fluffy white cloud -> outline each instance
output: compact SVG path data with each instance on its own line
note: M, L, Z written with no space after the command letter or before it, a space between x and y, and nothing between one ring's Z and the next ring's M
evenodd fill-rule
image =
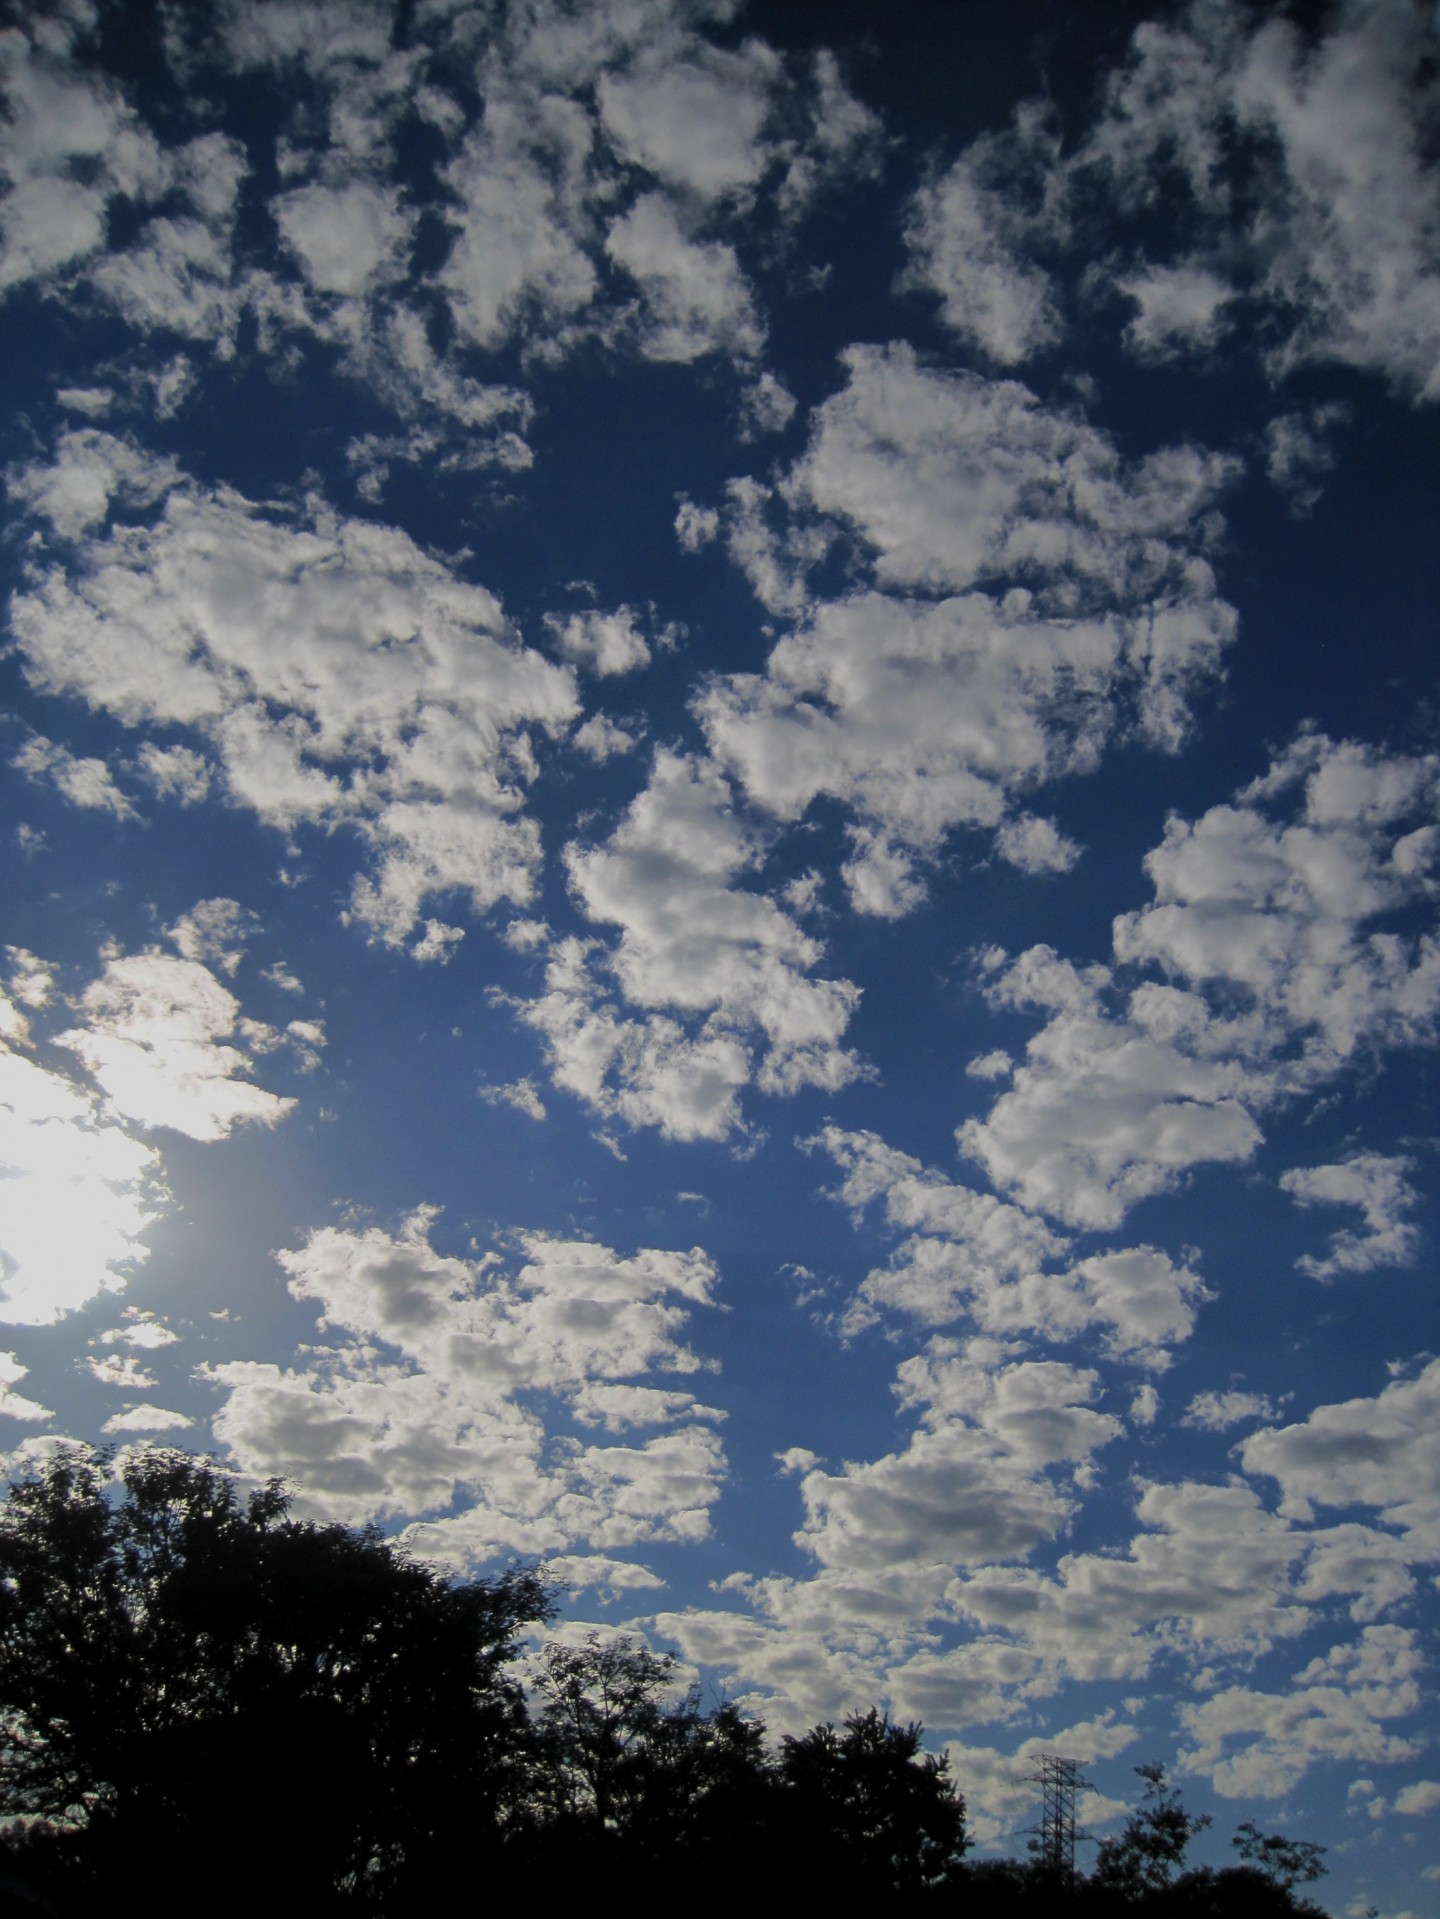
M987 993L997 1009L1040 1008L1050 1015L986 1117L965 1121L956 1138L998 1186L1028 1206L1078 1226L1113 1228L1138 1199L1171 1189L1197 1164L1246 1162L1261 1142L1258 1112L1339 1072L1361 1047L1430 1041L1440 1020L1440 940L1431 928L1435 862L1440 850L1440 766L1433 756L1408 758L1306 732L1231 804L1214 807L1193 823L1172 815L1163 842L1145 858L1156 901L1114 921L1114 952L1121 963L1157 966L1176 984L1142 981L1121 998L1121 978L1103 966L1080 971L1045 947L1032 948L1007 967L1001 954L986 955ZM1412 1246L1401 1167L1371 1155L1364 1162L1318 1172L1288 1175L1287 1188L1303 1198L1340 1197L1371 1208L1366 1236L1338 1234L1327 1273L1401 1254Z
M610 258L636 281L646 306L638 339L643 356L662 362L687 362L721 350L740 360L754 359L764 344L764 334L733 248L721 241L692 239L685 233L676 207L661 193L644 194L609 230L605 248Z
M1106 1712L1092 1719L1073 1724L1052 1734L1036 1735L1020 1742L1012 1752L951 1740L942 1748L951 1762L952 1776L964 1785L969 1828L981 1843L1006 1836L1019 1829L1022 1816L1036 1805L1035 1784L1041 1758L1059 1751L1078 1760L1082 1767L1097 1760L1112 1758L1136 1743L1138 1728ZM1087 1806L1081 1808L1086 1824L1098 1823L1103 1814Z
M968 1315L983 1331L1012 1338L1074 1339L1100 1328L1112 1355L1146 1364L1163 1365L1165 1349L1190 1335L1198 1307L1208 1296L1198 1275L1151 1246L1113 1249L1072 1262L1069 1241L1037 1214L955 1182L885 1145L876 1135L829 1128L806 1144L826 1150L846 1174L834 1196L857 1210L876 1198L883 1199L887 1224L906 1234L886 1267L870 1272L841 1322L853 1334L874 1323L882 1311L900 1311L929 1325L945 1325Z
M665 183L705 202L754 187L774 151L760 136L771 105L770 96L783 70L778 56L762 42L751 39L733 54L701 45L684 58L643 56L626 72L601 78L598 100L606 130L632 164L636 164Z
M234 899L219 896L199 902L166 930L182 958L201 963L209 962L229 977L234 977L243 956L245 942L258 925L257 916ZM297 981L291 990L301 990Z
M162 1198L159 1154L104 1117L101 1103L93 1093L27 1056L28 1030L24 1016L0 995L8 1015L0 1048L0 1168L4 1172L5 1206L0 1232L0 1320L14 1324L48 1324L84 1305L101 1292L122 1290L129 1270L147 1256L142 1237Z
M1209 1654L1255 1652L1304 1630L1311 1620L1308 1607L1297 1602L1291 1588L1291 1570L1304 1554L1307 1542L1281 1518L1267 1512L1249 1486L1182 1482L1173 1485L1141 1484L1136 1509L1142 1528L1124 1554L1086 1553L1062 1555L1054 1574L1025 1567L982 1567L961 1578L952 1590L953 1603L987 1629L1009 1631L1078 1678L1141 1676L1164 1647L1189 1648Z
M70 804L84 809L107 812L119 819L135 818L135 809L117 785L104 761L93 757L78 758L66 748L40 735L34 735L11 760L11 765L34 778L48 780Z
M439 277L461 331L479 346L496 346L519 320L533 314L538 323L555 326L587 306L597 292L597 274L582 243L592 219L586 207L595 131L588 115L578 103L550 95L522 104L502 96L488 103L484 119L446 170L445 180L457 204L454 245Z
M1425 1663L1414 1632L1391 1624L1366 1627L1357 1641L1336 1646L1301 1669L1285 1692L1267 1693L1243 1687L1229 1687L1198 1703L1183 1705L1180 1716L1194 1744L1180 1755L1183 1766L1206 1773L1217 1792L1230 1797L1278 1797L1289 1791L1314 1764L1340 1760L1355 1764L1391 1763L1416 1756L1420 1741L1386 1729L1386 1721L1413 1715L1423 1703L1419 1676Z
M1271 1420L1277 1416L1278 1408L1266 1394L1234 1390L1221 1392L1211 1390L1192 1396L1181 1421L1183 1425L1206 1431L1224 1431L1235 1425L1255 1420Z
M647 665L651 657L650 645L637 624L635 610L628 606L621 606L611 613L588 610L565 616L547 615L546 623L565 657L603 677L623 674Z
M13 1352L0 1352L0 1416L31 1422L54 1418L53 1411L14 1390L15 1383L27 1375L29 1369L20 1363Z
M94 1377L103 1384L125 1390L140 1391L153 1389L158 1382L154 1375L148 1372L134 1356L111 1353L100 1356L85 1355L84 1363Z
M1212 1020L1202 999L1171 988L1146 985L1133 990L1120 1018L1109 1016L1101 1000L1111 977L1102 967L1081 973L1046 948L1033 948L996 977L989 990L997 1006L1050 1008L1051 1018L1027 1046L1026 1058L984 1120L967 1120L957 1134L962 1150L1026 1205L1079 1226L1113 1228L1138 1199L1172 1188L1189 1168L1207 1162L1244 1162L1257 1147L1261 1134L1244 1101L1263 1089L1229 1025Z
M1149 266L1139 273L1116 280L1118 290L1136 303L1137 312L1124 331L1127 344L1144 357L1160 357L1179 350L1194 351L1217 343L1223 328L1222 310L1233 296L1231 287L1205 266L1192 262L1181 262L1166 266Z
M181 478L175 461L145 452L130 441L90 427L62 433L57 442L53 462L14 468L6 477L7 492L41 515L65 539L76 539L107 518L115 501L129 508L144 508L159 499Z
M1440 1012L1440 941L1428 927L1410 935L1394 927L1402 912L1429 901L1440 844L1440 758L1393 756L1361 744L1306 732L1230 805L1215 806L1194 823L1172 816L1163 841L1144 862L1155 889L1155 904L1115 921L1115 951L1120 960L1155 962L1196 987L1213 984L1245 994L1270 1028L1275 1045L1298 1041L1305 1049L1304 1074L1327 1071L1362 1044L1410 1042L1432 1032Z
M735 811L727 784L713 765L660 751L648 783L607 841L597 847L571 846L565 853L574 897L590 921L622 929L602 964L638 1018L625 1018L608 1000L597 976L596 942L562 941L551 956L544 996L521 1006L521 1017L546 1037L555 1081L600 1110L681 1138L722 1137L739 1123L738 1092L753 1077L762 1091L783 1094L809 1084L837 1088L856 1076L859 1062L839 1044L859 996L851 983L808 977L824 951L771 899L736 883L763 858L763 841Z
M730 51L705 38L706 10L648 6L591 8L584 23L546 4L499 22L491 16L476 47L485 112L441 172L452 206L453 247L438 276L463 335L489 348L519 334L534 357L555 360L581 339L634 340L647 358L683 362L716 352L752 362L765 335L752 292L726 236L726 226L765 192L788 222L828 179L868 164L878 124L847 92L832 56L820 54L803 75L756 36ZM419 98L431 122L453 137L465 113L434 87ZM616 265L641 292L638 330L625 283L614 289Z
M495 1270L493 1258L477 1262L442 1256L429 1243L433 1213L422 1209L399 1233L321 1229L297 1252L280 1254L296 1298L318 1303L329 1342L293 1371L260 1361L232 1361L207 1370L226 1393L213 1430L248 1472L292 1474L315 1509L348 1521L377 1514L417 1520L406 1537L416 1550L462 1564L503 1552L552 1552L583 1542L606 1550L643 1539L704 1537L725 1461L708 1409L686 1390L642 1387L644 1376L694 1373L703 1363L681 1340L691 1306L710 1303L716 1274L705 1254L646 1250L626 1259L599 1245L522 1235L523 1262L513 1280ZM596 1445L547 1432L546 1403L558 1401L578 1423L663 1428L635 1444Z
M950 168L925 184L913 199L906 235L912 257L907 282L940 295L942 320L950 330L978 345L997 364L1012 367L1055 342L1063 329L1049 275L1033 258L1026 258L1027 244L1050 237L1060 209L1045 206L1058 143L1043 111L1022 109L1010 136L985 135L971 144Z
M13 624L27 674L44 691L70 694L136 728L188 728L209 741L232 801L280 829L351 822L376 850L376 870L356 878L353 913L379 937L397 945L410 934L430 894L459 891L480 911L500 899L528 899L539 857L538 833L522 814L524 787L536 771L529 730L557 734L577 712L573 676L515 641L492 594L463 580L395 529L318 514L309 526L264 513L233 493L175 489L153 524L120 527L84 546L72 571L54 566L13 605Z
M1223 339L1231 305L1262 316L1267 366L1277 377L1310 360L1372 370L1420 399L1440 395L1440 231L1434 218L1429 133L1437 98L1425 13L1402 0L1354 0L1330 10L1319 30L1227 0L1194 0L1136 28L1125 57L1106 76L1099 112L1063 154L1047 102L1025 102L1006 131L981 135L915 197L909 227L911 281L939 295L944 323L1002 364L1012 364L1051 343L1064 328L1066 281L1092 312L1097 292L1112 290L1130 311L1124 343L1146 358L1210 351ZM1078 257L1076 246L1091 244L1102 212L1114 249L1100 260Z
M1121 204L1153 204L1163 178L1188 188L1191 218L1172 222L1201 243L1189 260L1154 264L1150 284L1189 272L1202 292L1186 296L1186 311L1198 321L1209 298L1203 279L1222 285L1237 268L1245 293L1270 305L1282 329L1272 360L1279 370L1307 359L1329 359L1376 371L1425 398L1440 393L1440 247L1426 175L1425 128L1436 98L1434 76L1426 73L1426 26L1404 0L1368 0L1338 8L1312 40L1288 19L1245 16L1238 7L1194 4L1173 23L1146 23L1134 36L1129 62L1112 77L1105 113L1075 163L1105 175ZM1191 327L1194 339L1206 343L1204 324Z
M1338 403L1312 406L1308 411L1282 414L1268 424L1265 441L1265 470L1270 481L1290 499L1292 511L1300 515L1309 511L1319 500L1321 493L1320 477L1336 464L1329 438L1334 428L1348 417L1348 408Z
M1364 1232L1345 1229L1331 1235L1329 1252L1323 1259L1306 1254L1297 1263L1299 1269L1319 1279L1412 1262L1419 1243L1418 1229L1404 1216L1413 1209L1419 1197L1406 1175L1414 1168L1407 1157L1356 1152L1340 1163L1291 1170L1281 1176L1280 1185L1300 1206L1343 1205L1359 1207L1364 1219Z
M1355 1504L1374 1506L1385 1524L1401 1530L1418 1557L1440 1555L1440 1464L1432 1438L1440 1411L1440 1361L1432 1361L1413 1378L1397 1380L1373 1398L1358 1398L1318 1407L1304 1421L1255 1434L1245 1442L1241 1455L1246 1472L1272 1477L1280 1483L1285 1511L1307 1520L1315 1509Z
M923 1423L903 1451L832 1473L812 1468L801 1481L807 1520L795 1539L829 1570L860 1576L909 1566L954 1568L1021 1558L1062 1529L1074 1509L1070 1497L1043 1470L1059 1462L1082 1462L1120 1433L1120 1421L1090 1409L1099 1384L1094 1373L1049 1361L987 1366L950 1341L936 1340L926 1353L899 1368L901 1404L924 1408Z
M356 178L334 187L316 183L288 192L272 204L272 211L284 239L300 261L310 285L323 294L357 296L373 280L387 273L393 276L404 268L403 250L412 236L414 218L400 207L396 192Z
M142 201L163 191L167 169L159 145L121 98L118 89L99 76L81 71L71 58L83 22L62 16L32 21L30 33L15 24L0 33L0 85L6 105L0 149L0 233L5 241L0 261L0 293L33 279L50 277L92 255L105 241L107 208L121 196Z
M153 949L136 955L108 957L101 976L87 987L77 1003L83 1024L56 1036L56 1043L76 1053L100 1086L114 1110L149 1127L168 1127L201 1141L221 1140L238 1124L275 1125L295 1106L294 1098L280 1097L238 1076L252 1065L248 1055L226 1042L238 1027L239 1002L205 966L194 960L174 958Z
M124 1322L120 1327L110 1329L100 1335L100 1343L107 1345L127 1345L139 1351L155 1351L179 1342L180 1336L150 1313L131 1307L125 1309Z
M1014 798L1061 774L1092 770L1115 734L1136 728L1164 747L1184 737L1192 689L1215 671L1235 625L1203 555L1216 496L1234 469L1224 458L1179 445L1127 466L1103 434L1041 405L1023 385L923 367L907 347L848 349L845 386L818 408L808 449L774 491L745 480L730 485L729 549L771 611L801 617L772 652L765 673L717 678L695 702L713 755L760 805L784 820L797 819L822 794L843 799L865 822L850 884L860 909L894 917L923 895L902 866L907 851L932 854L955 826L1001 827L1001 853L1029 870L1063 869L1076 851L1050 821L1005 818ZM812 604L805 585L807 570L846 537L872 571L876 586Z
M136 1432L149 1433L175 1432L193 1427L194 1421L183 1414L149 1403L140 1403L115 1414L104 1422L102 1431L111 1434Z

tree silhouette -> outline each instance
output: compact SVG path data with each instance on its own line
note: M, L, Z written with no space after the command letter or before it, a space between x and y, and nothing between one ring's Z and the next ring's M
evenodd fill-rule
M838 1884L889 1892L915 1892L940 1883L953 1873L966 1847L964 1802L949 1781L947 1760L920 1751L922 1728L917 1724L897 1725L875 1708L847 1718L840 1732L830 1723L783 1741L781 1772L786 1788L786 1817L807 1848L812 1870L822 1869Z
M623 1635L606 1641L593 1633L580 1645L553 1643L543 1653L533 1682L541 1705L538 1728L539 1766L533 1800L532 1854L553 1866L558 1851L566 1856L570 1873L623 1872L627 1884L673 1885L676 1863L739 1846L753 1850L768 1843L769 1814L777 1787L765 1751L763 1727L726 1704L704 1712L696 1688L676 1696L676 1662Z
M28 1823L30 1858L62 1867L72 1885L116 1883L143 1855L151 1887L177 1899L203 1882L207 1909L248 1910L273 1890L274 1854L260 1836L282 1819L290 1830L285 1896L318 1912L370 1909L390 1886L434 1865L438 1849L463 1830L468 1857L499 1833L522 1791L527 1725L522 1693L507 1669L519 1631L551 1614L550 1592L532 1572L454 1586L371 1531L296 1521L278 1482L241 1501L230 1478L211 1463L162 1448L133 1454L114 1485L107 1455L74 1447L59 1452L0 1507L0 1812Z
M1097 1884L1134 1898L1165 1889L1181 1869L1191 1840L1211 1823L1209 1815L1191 1815L1184 1807L1177 1792L1168 1785L1164 1766L1153 1762L1134 1769L1146 1783L1141 1805L1134 1811L1119 1834L1100 1843L1093 1877Z

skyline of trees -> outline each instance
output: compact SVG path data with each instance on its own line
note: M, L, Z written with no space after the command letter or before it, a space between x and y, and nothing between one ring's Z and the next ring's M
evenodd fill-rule
M1058 1878L1038 1861L971 1861L964 1800L944 1758L924 1751L920 1724L898 1724L876 1706L772 1744L760 1719L678 1687L679 1662L623 1635L551 1640L527 1660L527 1636L556 1620L558 1588L533 1567L457 1582L410 1556L378 1531L297 1520L278 1480L243 1497L215 1462L163 1447L134 1451L117 1468L101 1450L67 1447L12 1486L0 1511L0 1812L8 1825L0 1866L0 1910L73 1912L144 1864L157 1900L204 1896L208 1912L253 1912L281 1875L287 1896L317 1914L410 1912L476 1872L579 1891L611 1876L661 1896L698 1868L706 1886L726 1884L738 1858L772 1893L926 1903L964 1890L973 1912L1008 1911L1039 1896L1088 1913L1316 1913L1294 1890L1319 1876L1321 1847L1241 1827L1238 1866L1186 1868L1187 1846L1209 1820L1189 1814L1159 1767L1140 1767L1147 1793L1119 1833L1102 1841L1091 1874Z

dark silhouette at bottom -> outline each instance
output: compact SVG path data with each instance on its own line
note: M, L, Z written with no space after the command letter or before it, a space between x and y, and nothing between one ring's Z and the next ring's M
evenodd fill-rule
M1296 1890L1320 1876L1320 1848L1242 1826L1233 1868L1185 1869L1187 1846L1206 1821L1188 1815L1159 1767L1141 1768L1147 1793L1120 1833L1102 1842L1089 1875L1073 1871L1073 1847L1049 1844L1027 1862L969 1860L964 1803L942 1759L921 1750L921 1730L874 1709L771 1744L759 1720L677 1688L675 1662L619 1635L529 1651L534 1629L555 1618L555 1591L534 1569L453 1582L377 1533L297 1520L279 1481L244 1499L215 1463L163 1448L133 1454L115 1478L108 1454L70 1447L10 1489L0 1527L0 1915L88 1915L121 1900L164 1914L416 1915L466 1899L592 1897L600 1889L702 1911L823 1900L994 1913L1244 1915L1264 1919L1319 1912Z

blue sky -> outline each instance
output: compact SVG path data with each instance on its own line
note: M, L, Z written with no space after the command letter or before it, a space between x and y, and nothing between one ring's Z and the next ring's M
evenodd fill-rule
M1242 1818L1328 1844L1332 1909L1419 1912L1440 1876L1433 1725L1440 1381L1433 1285L1440 785L1435 678L1440 281L1434 9L1395 0L1321 6L871 7L233 0L205 9L56 0L0 33L0 364L6 368L5 959L0 1095L5 1421L12 1471L62 1438L185 1445L299 1486L308 1513L383 1525L462 1572L543 1556L573 1589L562 1631L641 1630L781 1732L880 1701L949 1751L982 1844L1018 1849L1041 1751L1083 1762L1094 1831L1121 1813L1138 1763L1163 1759L1224 1841Z

